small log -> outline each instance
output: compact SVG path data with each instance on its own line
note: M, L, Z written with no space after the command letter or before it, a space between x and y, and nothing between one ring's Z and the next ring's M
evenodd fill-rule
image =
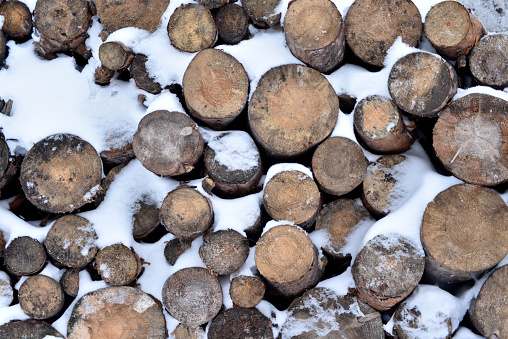
M159 94L162 90L161 86L149 73L146 68L147 56L142 54L136 54L133 58L130 67L130 71L131 75L134 79L137 86L141 89L153 94Z
M26 4L17 0L10 0L0 3L0 14L5 18L2 26L2 30L7 39L11 39L19 42L23 42L31 38L32 31L33 29L32 14Z
M126 164L131 160L135 158L135 155L133 149L132 143L129 143L124 146L119 148L115 147L107 150L102 151L100 154L101 159L105 167L111 168L119 165Z
M67 329L67 338L72 339L91 338L89 339L122 338L129 337L134 338L163 339L167 337L166 321L163 312L162 306L157 299L137 288L122 286L120 287L108 287L99 289L86 294L77 301L72 310Z
M162 298L164 306L172 317L184 324L192 326L197 326L206 323L217 315L221 308L223 299L221 286L217 278L210 273L205 268L197 267L191 267L182 269L171 275L165 282L162 291Z
M358 338L381 339L385 339L381 314L371 307L351 295L341 296L331 290L326 288L318 287L306 291L302 296L295 299L288 308L288 316L283 324L279 334L279 339L303 339L318 338L322 339L329 338Z
M202 327L198 326L190 326L183 324L180 323L171 334L174 338L183 339L206 339L207 337L205 330Z
M101 277L108 285L115 286L127 285L130 284L140 275L142 267L141 261L138 255L131 249L121 243L117 243L103 248L97 253L96 258L97 270Z
M193 59L185 71L182 84L185 101L191 115L207 124L214 129L222 129L237 117L244 108L247 101L249 86L249 80L244 68L234 57L220 50L214 49L206 49L199 52Z
M243 264L249 255L249 243L246 237L243 236L235 230L229 229L227 230L220 230L212 233L206 236L203 244L199 250L199 255L212 274L217 275L228 275L237 271Z
M117 71L125 69L129 66L134 56L132 50L120 42L115 42L113 41L104 43L99 46L99 58L101 62L101 65L111 70Z
M231 280L229 291L230 296L235 307L247 308L251 308L256 306L263 298L265 294L266 287L263 281L259 277L253 276L248 276L242 275L236 277Z
M281 17L281 13L277 11L277 8L281 2L280 0L268 0L264 1L252 0L241 0L242 6L255 25L256 26L263 29L271 28L276 29L281 29L281 25L280 21Z
M261 178L263 174L263 169L259 152L253 140L246 132L240 131L228 131L210 139L207 144L204 154L204 163L208 176L214 181L214 186L212 192L224 198L235 198L244 196L257 190Z
M221 339L226 338L235 339L254 338L273 339L272 322L256 308L230 308L219 313L212 321L208 331L208 339Z
M435 49L442 55L450 59L454 60L460 57L465 58L478 41L486 32L481 23L476 16L459 2L455 1L444 1L433 6L426 15L424 26L425 35L429 40Z
M198 3L208 9L215 9L220 8L229 3L229 0L197 0L197 4Z
M139 201L139 209L134 215L133 227L132 231L133 237L137 242L145 238L150 234L160 225L159 216L160 212L158 207L154 203Z
M212 204L209 199L191 187L186 186L182 186L168 193L162 204L160 212L160 219L162 223L168 231L180 239L191 240L196 238L202 234L212 226L214 216Z
M10 161L10 150L7 144L4 139L0 138L0 177L4 177L3 176L7 169L9 165Z
M60 338L64 339L66 338L50 325L42 321L37 320L33 319L29 319L21 321L19 320L14 320L4 324L0 328L0 337L3 338L43 339L46 338Z
M116 0L113 2L109 0L96 0L95 3L98 15L101 23L109 32L113 32L122 28L129 27L134 27L145 30L152 33L160 26L162 16L166 10L169 4L170 0Z
M506 324L508 323L508 288L508 266L506 265L495 270L484 283L477 297L472 300L469 310L470 317L475 327L484 337L493 339L500 338L506 338L508 335L508 328Z
M276 174L265 184L265 188L263 194L263 204L268 214L275 220L287 220L307 229L311 228L322 206L322 196L317 185L312 178L302 172L295 170L283 171Z
M397 106L388 98L377 95L371 95L361 100L357 105L354 111L354 128L360 137L373 151L383 153L402 153L408 150L415 140L414 135L409 132L404 123L403 118Z
M223 6L218 10L215 19L215 21L219 37L227 44L233 45L238 43L248 36L249 32L249 18L243 7L236 4L231 3Z
M0 230L0 258L4 258L5 254L6 246L6 242L4 237L3 232L4 231Z
M181 254L182 254L187 250L191 248L192 241L188 240L178 239L180 238L175 238L166 243L164 250L164 254L165 258L170 265L174 265Z
M382 67L388 50L395 41L398 36L401 36L403 42L413 47L417 47L420 41L422 29L421 15L417 7L412 1L384 0L379 1L367 0L356 0L351 6L348 11L345 18L345 28L346 40L349 46L356 56L364 62L370 65Z
M249 123L254 138L258 143L269 155L282 158L289 158L302 155L308 150L329 136L336 124L339 110L339 100L333 88L325 77L317 71L309 67L293 64L289 64L272 68L261 77L249 103L248 115Z
M358 293L359 299L380 311L388 310L408 296L418 284L424 272L425 260L423 254L402 236L395 234L390 234L390 238L384 235L379 235L368 241L358 254L352 267L352 273Z
M19 303L24 313L33 318L38 319L45 319L53 317L60 312L64 305L64 293L59 283L50 277L43 275L36 275L30 277L22 283L19 289Z
M183 4L175 9L169 20L167 28L168 35L172 46L184 52L194 53L204 49L212 47L216 40L217 36L217 31L213 17L209 9L199 4Z
M452 66L439 56L424 52L414 52L399 59L393 66L390 72L388 82L388 87L390 95L395 104L403 110L414 115L422 117L435 117L446 105L453 97L457 93L458 82L457 75Z
M368 162L361 147L356 142L344 137L331 137L322 142L316 149L312 158L312 170L318 185L321 190L329 194L340 196L352 191L362 183L366 173Z
M446 169L453 173L456 177L470 183L488 186L494 186L508 181L508 126L508 101L485 94L473 93L452 102L440 115L433 131L433 145L436 153Z
M508 207L501 197L494 191L485 187L468 184L461 184L450 187L438 194L427 206L423 216L421 230L421 239L426 255L426 275L436 280L451 283L464 281L479 277L482 273L498 264L508 253Z
M267 284L274 288L281 296L288 297L294 297L300 295L307 289L316 285L324 272L324 268L326 264L326 259L318 257L318 251L305 231L297 227L288 225L280 225L272 228L262 235L255 248L255 263L261 275L267 280Z
M114 71L102 66L100 66L95 69L94 78L94 82L99 85L102 86L106 86L110 84L111 80L114 76L115 75L115 71Z
M22 236L12 240L5 250L4 262L7 270L13 274L18 276L31 275L35 274L42 270L42 269L46 263L47 255L43 245L37 240L26 236Z
M323 73L327 73L333 70L342 62L346 45L345 40L344 25L341 13L339 12L334 3L329 0L297 0L290 3L284 19L284 32L287 45L291 52L295 57L309 66Z
M62 276L60 280L60 284L64 292L68 295L74 298L78 295L79 289L79 279L80 281L79 275L80 269L74 268L70 268L65 271Z
M502 89L508 86L508 34L494 34L485 36L481 39L478 42L471 52L469 59L469 69L476 82L482 85L490 86L497 89Z
M102 164L99 156L93 146L86 141L77 136L69 134L55 134L39 141L29 150L24 159L21 168L20 181L23 191L30 202L40 210L52 213L65 213L73 211L92 201L99 188L102 175Z

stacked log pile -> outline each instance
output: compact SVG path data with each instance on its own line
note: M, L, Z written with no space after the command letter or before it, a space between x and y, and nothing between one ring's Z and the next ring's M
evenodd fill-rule
M1 268L10 279L0 279L0 291L7 290L29 319L0 325L0 337L46 336L76 338L167 338L227 338L376 338L432 335L419 310L407 302L419 284L433 283L454 292L475 281L485 282L471 304L468 318L461 324L489 338L508 338L507 266L497 267L508 254L508 205L501 197L508 182L508 100L479 92L457 97L457 90L468 82L502 90L508 87L508 35L487 35L480 21L459 2L443 1L432 7L422 23L420 12L411 0L355 0L344 17L330 0L293 0L282 18L278 1L242 1L241 5L215 0L202 0L175 7L164 30L172 46L182 53L195 53L178 85L183 112L158 109L141 118L129 146L100 155L90 143L71 133L55 134L37 141L22 159L13 156L2 134L0 140L0 197L12 197L11 210L21 209L24 202L46 220L55 219L44 237L19 236L0 241ZM98 0L94 3L82 0L38 0L33 16L22 1L6 0L0 6L5 21L0 36L0 62L6 58L5 40L27 41L35 27L40 35L33 48L43 59L53 59L63 52L85 61L93 56L86 43L92 16L97 15L106 35L127 26L154 32L159 26L170 1ZM175 271L160 283L159 297L146 293L137 285L147 264L133 248L121 243L99 245L100 233L82 212L99 209L126 164L134 157L143 169L175 183L162 201L133 200L132 238L147 248L166 234L170 237L160 254ZM410 177L407 154L418 138L431 157L461 183L435 194L422 211L418 238L396 233L368 235L351 248L356 231L384 219L401 206L395 202L406 192L398 186ZM411 47L419 44L422 31L437 53L414 49L394 62L387 71L386 94L359 98L352 108L350 138L332 132L341 125L342 101L328 78L346 62L377 70L386 65L385 57L398 36ZM283 29L288 49L302 64L284 64L269 69L253 84L248 71L235 57L217 48L221 43L236 44L250 37L249 23L260 29ZM155 96L164 90L147 68L147 57L119 41L104 41L98 50L99 66L95 71L95 83L106 87L116 76L134 80L139 89ZM213 199L237 199L258 193L260 210L255 222L243 231L216 229ZM350 275L350 292L341 294L319 283L341 274ZM288 313L284 323L275 326L276 316L255 307L265 300ZM82 273L108 286L83 294L79 290ZM50 324L61 317L74 299L66 333L58 333ZM177 266L184 253L194 250L199 254L200 267ZM438 322L449 338L459 325L448 318ZM64 271L58 281L40 272L50 265ZM393 314L394 332L385 334L383 326ZM169 317L179 324L168 332ZM200 180L201 188L188 184ZM6 188L15 183L14 194ZM409 318L413 329L404 327Z

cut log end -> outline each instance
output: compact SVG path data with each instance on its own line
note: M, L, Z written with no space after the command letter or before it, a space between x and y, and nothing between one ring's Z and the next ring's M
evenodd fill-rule
M258 277L241 275L236 277L232 279L229 291L233 304L238 307L247 308L251 308L256 306L263 298L265 294L266 287L262 280Z
M78 295L79 291L79 275L80 269L72 268L71 269L67 269L63 274L60 280L60 285L61 285L64 292L68 295L72 297L76 297Z
M29 319L21 321L19 320L14 320L0 326L0 338L45 338L49 337L53 338L62 338L62 339L66 338L50 325L42 321L37 320L33 319Z
M19 303L23 311L29 316L36 319L46 319L54 316L64 307L64 293L59 283L50 277L43 275L37 275L29 278L23 283L19 289Z
M176 261L180 256L182 254L187 250L191 248L191 240L182 240L178 238L174 238L168 242L165 246L164 251L164 255L167 262L171 265L175 265Z
M205 264L210 270L212 274L221 275L228 275L233 273L239 269L246 260L249 254L249 244L247 239L235 230L227 229L229 230L221 230L214 232L207 236L203 244L199 250L199 254Z
M471 73L476 81L480 84L490 86L497 89L502 89L508 86L508 35L504 34L491 34L483 37L472 50L469 59L469 66Z
M8 39L12 39L21 42L28 40L31 36L33 28L32 15L27 5L23 2L16 0L9 0L1 3L0 8L0 15L4 16L4 21L2 27L3 32Z
M4 258L6 267L8 271L18 276L25 275L32 275L40 271L46 263L47 255L43 245L37 240L24 235L23 237L19 237L12 240L5 250L5 254Z
M272 323L269 318L268 318L256 308L231 308L221 312L213 319L209 328L208 335L208 339L218 339L229 338L233 339L256 338L273 339Z
M137 254L134 251L122 244L113 244L115 245L106 246L97 253L96 259L97 269L99 274L106 283L113 286L127 285L133 282L140 274L142 268L141 261Z
M133 228L132 233L135 240L137 241L141 240L145 238L155 230L159 224L159 218L160 212L158 207L154 204L149 202L139 201L139 209L134 215Z

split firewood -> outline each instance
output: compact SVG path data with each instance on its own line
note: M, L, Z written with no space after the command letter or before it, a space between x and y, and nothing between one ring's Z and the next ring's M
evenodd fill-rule
M383 153L402 153L408 150L415 140L415 136L409 132L403 120L403 118L397 106L388 98L377 95L371 95L361 100L357 105L354 111L354 128L360 137L373 151Z
M243 7L236 4L231 3L223 6L218 10L215 19L215 21L219 37L227 44L237 44L249 35L249 18Z
M32 15L27 5L23 2L16 0L8 0L0 3L0 14L5 18L2 26L2 30L7 39L11 39L19 42L23 42L31 38L33 28Z
M0 338L17 338L42 339L50 337L51 338L60 338L64 339L66 338L50 325L45 322L33 319L22 320L14 320L4 324L5 325L0 326Z
M3 199L8 198L19 193L20 191L19 182L19 178L21 166L23 160L23 156L11 156L9 148L7 144L4 140L0 138L0 197Z
M118 287L108 287L96 290L86 294L77 301L72 310L67 329L67 338L72 339L91 338L89 339L122 338L128 336L134 338L163 339L167 337L166 322L160 302L150 295L137 288L124 286Z
M263 194L263 204L268 214L275 220L287 220L307 229L311 227L316 219L322 205L322 196L317 185L310 176L297 170L281 171L276 174L265 184L265 188Z
M109 32L113 32L122 28L129 27L134 27L148 31L152 34L160 25L162 16L166 10L169 4L170 0L147 0L143 1L133 0L116 0L112 2L108 0L96 0L95 3L98 15L101 23Z
M183 4L176 8L169 20L167 28L168 35L172 46L184 52L194 53L204 49L212 47L216 40L217 36L217 31L213 17L209 9L201 5L192 3L190 4Z
M135 81L136 85L141 89L153 94L159 94L162 90L161 86L149 73L146 68L147 56L142 54L136 54L133 59L130 66L130 72L132 77Z
M97 270L101 277L107 284L112 286L129 285L140 275L142 268L141 260L137 254L131 249L121 243L117 243L103 248L97 253L96 258Z
M131 49L120 42L116 42L107 42L100 45L99 50L99 57L102 66L107 68L111 70L117 71L125 69L129 66L134 56L134 55Z
M221 308L223 299L222 290L219 280L206 269L199 267L191 267L182 269L171 275L164 284L162 291L162 299L164 306L171 316L182 323L187 325L194 326L202 325L216 316L219 312Z
M45 319L53 317L61 311L64 305L64 293L59 283L52 278L44 275L37 275L29 277L19 288L19 304L24 313L35 319Z
M454 1L444 1L433 6L426 15L424 27L425 35L429 40L435 49L442 55L450 59L454 60L458 58L463 59L458 62L466 64L466 57L470 51L478 41L486 32L481 23L472 12L464 7L460 2Z
M60 284L64 292L68 295L74 298L78 295L79 289L79 279L80 281L79 275L80 269L76 268L70 268L65 271L62 276L60 280Z
M184 97L187 106L191 115L207 124L214 129L222 129L237 117L244 108L247 101L249 86L249 79L242 65L232 56L220 50L214 49L205 49L198 53L190 63L185 72L182 83Z
M212 9L216 9L220 8L229 3L230 0L197 0L197 4L198 3L211 10Z
M20 181L23 191L30 202L40 210L52 213L65 213L73 211L92 201L99 188L102 175L102 164L99 156L93 146L86 141L77 136L69 134L55 134L39 141L29 150L24 159L21 168Z
M256 306L263 298L265 294L266 287L263 281L259 277L253 276L248 276L242 275L236 277L231 280L229 291L230 296L235 307L247 308L251 308Z
M358 293L359 299L380 311L388 310L408 296L418 284L424 272L425 259L422 253L412 244L402 236L394 234L390 234L390 238L384 235L379 235L367 242L367 243L358 254L352 267L352 273Z
M367 64L375 66L382 67L388 50L395 41L398 36L401 36L403 42L413 47L418 46L421 37L422 29L421 15L417 7L412 1L384 0L379 1L369 0L356 0L349 9L345 18L345 28L346 40L349 46L357 57Z
M299 227L287 225L280 225L272 228L262 235L255 248L255 261L257 268L262 276L266 279L268 284L278 292L281 296L288 297L294 297L300 295L307 289L316 285L324 272L326 261L324 257L319 258L318 251L310 239L307 233Z
M180 323L171 334L174 338L183 339L206 339L207 337L205 330L202 327L198 326L191 326L183 324Z
M497 185L508 181L508 130L508 101L485 94L473 93L452 102L441 113L433 131L433 145L437 155L445 167L457 177L467 182L480 185L491 186Z
M165 246L164 250L164 254L165 258L170 265L174 265L181 254L182 254L187 250L191 248L192 240L187 240L175 238L168 242Z
M213 222L213 208L209 199L191 187L186 186L182 186L168 193L162 204L160 212L160 219L162 223L168 231L180 239L191 240L196 238L201 235L210 228Z
M478 42L471 52L469 59L469 69L476 82L482 85L490 86L497 89L502 89L508 86L508 34L493 34L485 36L481 39Z
M388 82L388 87L390 95L397 106L403 110L414 115L422 117L435 117L456 94L458 85L457 74L451 65L439 56L424 52L414 52L399 59L393 66L390 72Z
M219 313L211 322L208 332L208 339L221 339L226 338L235 339L254 338L273 339L272 323L269 318L268 318L256 308L230 308Z
M356 142L344 137L330 137L321 143L316 149L312 158L312 170L317 183L322 191L333 195L340 196L352 191L361 184L365 176L368 164L368 161L365 156L362 149Z
M220 230L212 233L206 236L203 244L199 250L199 255L212 274L217 275L228 275L237 271L243 264L249 255L249 243L246 237L243 236L235 230L229 229L227 230Z
M470 317L476 329L486 338L506 338L508 335L508 309L507 305L508 297L508 264L495 270L484 283L477 297L472 300L469 310Z
M42 270L42 269L46 263L47 255L43 245L37 240L26 236L22 236L12 240L5 250L4 262L7 270L13 274L19 276L35 274Z
M381 339L385 339L381 314L371 307L351 295L341 296L331 290L326 288L318 287L306 291L302 296L295 299L288 308L288 316L282 326L280 333L279 338L284 339L292 338L297 339L317 338L321 339L330 338L358 338Z
M284 30L286 42L289 49L295 57L309 66L323 73L327 73L335 69L343 60L346 45L345 40L344 25L341 13L339 12L334 3L329 0L297 0L290 3L284 19Z
M94 82L99 85L102 86L106 86L110 84L111 80L114 76L115 75L115 71L109 69L103 66L99 66L95 69L94 78Z
M267 0L263 1L253 0L241 0L242 6L255 25L256 26L263 29L271 28L276 29L281 29L281 25L280 21L281 17L281 13L277 11L276 12L277 8L281 2L280 0Z
M40 40L34 43L36 52L42 57L48 59L52 59L56 58L56 53L61 52L72 52L80 55L87 59L91 57L91 53L87 47L85 41L88 37L87 31L92 22L87 0L37 0L34 12L34 24L40 35Z
M293 64L288 64L272 68L261 77L249 103L248 117L250 127L257 142L269 155L284 158L288 158L302 155L330 135L337 122L339 109L339 100L333 88L325 77L317 71L309 67Z
M160 213L159 209L154 203L142 201L139 201L139 208L133 217L134 217L132 233L135 240L138 241L145 239L149 235L160 225L159 217Z
M441 192L428 204L423 216L421 231L421 239L426 255L426 275L438 281L453 283L469 280L478 277L486 271L499 263L508 253L508 207L501 197L491 189L471 184L460 184L451 187Z

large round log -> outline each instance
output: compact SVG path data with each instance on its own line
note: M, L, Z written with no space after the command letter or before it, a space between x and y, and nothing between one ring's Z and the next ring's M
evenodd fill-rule
M249 18L243 7L233 3L229 3L221 7L217 12L215 19L217 29L219 37L227 44L236 44L243 40L249 33Z
M471 52L469 59L469 67L472 75L479 84L490 86L498 89L502 89L508 86L508 34L493 34L485 36L481 39L478 42Z
M273 339L272 322L256 308L231 308L221 312L213 319L209 328L207 338L212 339L221 339L225 338L236 339L252 338Z
M131 283L140 275L142 267L141 261L138 255L131 249L121 243L117 243L103 248L97 253L96 258L97 271L106 283L113 286L127 285Z
M220 230L212 233L206 236L203 244L199 250L199 255L212 274L219 275L228 275L237 271L243 264L249 255L249 243L246 237L243 236L235 230L229 229L227 230Z
M451 187L441 192L428 204L423 216L421 230L421 240L426 253L426 275L436 280L451 283L459 282L479 277L482 273L498 264L508 253L508 207L501 197L491 189L471 184L460 184Z
M316 70L302 65L290 64L272 68L261 77L249 103L248 117L253 136L269 155L285 158L295 157L302 154L329 136L336 124L339 110L339 100L334 90L326 78Z
M25 236L19 237L12 240L5 250L4 262L7 270L13 274L18 276L27 275L32 275L40 271L46 263L47 255L43 245L38 240Z
M38 339L53 338L62 338L62 339L66 338L50 325L42 321L37 320L33 319L22 320L14 320L0 326L0 338Z
M8 39L12 39L21 42L28 40L31 36L33 28L32 15L27 5L23 2L16 0L9 0L1 3L0 8L0 15L4 16L4 21L2 27L3 32Z
M99 46L99 57L102 66L115 71L125 69L129 66L133 58L132 50L120 42L115 42L113 41L104 43Z
M508 101L486 94L474 93L454 101L443 110L433 130L433 145L437 155L445 167L457 177L467 182L480 185L491 186L497 185L508 181Z
M19 289L19 304L24 313L25 313L32 318L39 319L46 319L55 316L64 307L64 293L59 283L50 277L43 275L36 275L30 277L22 283Z

